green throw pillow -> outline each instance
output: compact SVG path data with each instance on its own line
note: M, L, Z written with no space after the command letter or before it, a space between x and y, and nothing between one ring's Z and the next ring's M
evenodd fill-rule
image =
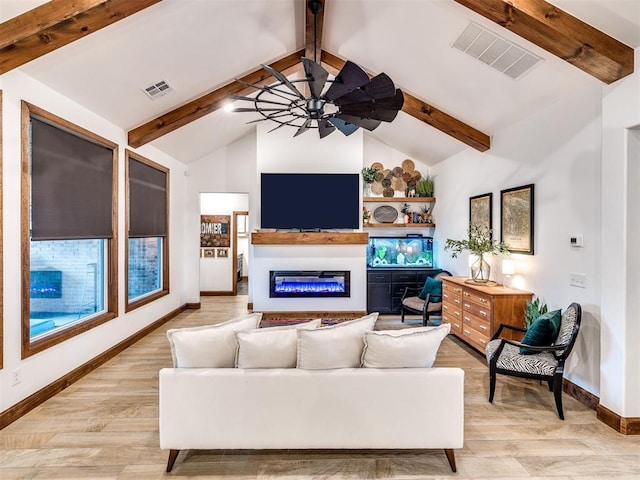
M553 328L552 339L552 343L554 343L559 333L561 324L562 316L561 310L554 310L556 311L548 312L545 314L549 319Z
M548 315L544 314L537 318L530 326L522 340L522 343L533 346L550 346L556 338L553 334L554 328L552 323ZM525 347L520 347L520 354L534 354L538 352L528 349Z
M430 301L436 303L441 301L442 291L442 281L431 277L427 277L424 286L422 290L418 296L420 299L425 300L428 294L432 295Z

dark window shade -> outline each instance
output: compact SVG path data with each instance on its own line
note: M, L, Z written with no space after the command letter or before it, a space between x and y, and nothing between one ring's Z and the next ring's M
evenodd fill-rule
M89 239L112 238L112 213L113 150L97 144L31 117L31 192L32 240Z
M167 187L167 174L153 167L129 157L129 237L158 237L167 235L166 215L167 209Z

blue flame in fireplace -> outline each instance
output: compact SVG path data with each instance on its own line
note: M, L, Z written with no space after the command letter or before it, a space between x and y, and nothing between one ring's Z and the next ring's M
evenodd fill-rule
M275 289L276 293L342 293L346 291L344 283L342 283L335 281L283 281L276 284Z

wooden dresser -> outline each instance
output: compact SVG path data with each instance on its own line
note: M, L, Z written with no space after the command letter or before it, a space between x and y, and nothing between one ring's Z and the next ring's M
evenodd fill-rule
M442 321L451 324L451 333L455 335L483 354L490 339L501 323L507 323L513 325L524 327L524 313L527 301L531 300L533 293L506 287L502 285L490 286L483 286L466 283L467 277L443 277L443 302Z

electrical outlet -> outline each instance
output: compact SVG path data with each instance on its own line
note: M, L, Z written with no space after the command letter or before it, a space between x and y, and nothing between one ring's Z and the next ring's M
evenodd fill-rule
M14 369L11 373L12 386L15 386L21 383L22 379L22 375L21 368Z
M584 274L574 273L570 273L570 284L571 286L575 286L581 288L586 288L586 275Z

